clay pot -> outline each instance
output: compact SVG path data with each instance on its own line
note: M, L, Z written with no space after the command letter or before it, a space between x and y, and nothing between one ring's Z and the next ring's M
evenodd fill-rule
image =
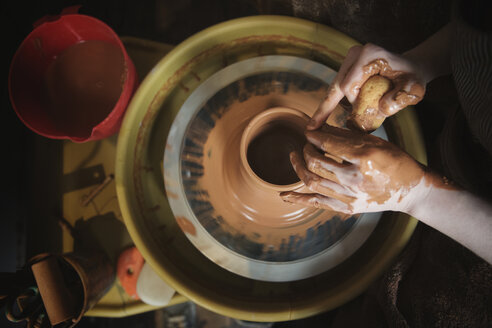
M306 114L295 109L284 107L276 107L264 111L253 118L243 132L240 143L241 172L243 179L252 184L258 185L261 189L279 192L301 189L305 184L298 178L290 163L289 154L293 149L301 150L306 141L304 135L304 131L309 118Z
M235 193L238 201L236 208L241 208L244 217L263 226L276 227L285 227L300 223L316 211L315 209L285 204L278 194L283 191L295 190L301 192L307 191L303 183L297 176L291 165L289 157L290 151L296 148L301 151L306 141L304 135L305 127L310 117L298 110L285 107L274 107L257 114L246 126L241 136L239 152L234 156L238 156L238 160L224 161L224 168L226 177ZM242 224L238 222L232 226L241 226ZM230 202L237 201L230 197ZM284 179L285 174L290 176Z

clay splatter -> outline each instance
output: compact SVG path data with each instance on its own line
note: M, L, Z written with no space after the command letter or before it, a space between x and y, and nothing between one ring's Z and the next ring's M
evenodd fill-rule
M181 228L184 232L190 234L194 236L196 236L196 229L192 222L188 219L184 217L180 216L178 216L177 218L176 216L176 221Z

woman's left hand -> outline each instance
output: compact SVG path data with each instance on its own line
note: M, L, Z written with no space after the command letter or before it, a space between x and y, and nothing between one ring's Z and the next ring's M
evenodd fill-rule
M309 143L304 147L303 154L295 152L291 153L291 162L298 176L313 193L306 194L294 192L284 192L280 194L284 201L322 208L350 214L385 211L389 210L407 212L423 197L427 189L424 182L425 171L424 167L395 145L380 138L360 132L324 125L321 129L305 132Z

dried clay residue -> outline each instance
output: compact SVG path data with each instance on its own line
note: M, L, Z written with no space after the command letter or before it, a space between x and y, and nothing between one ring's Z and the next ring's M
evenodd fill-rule
M190 234L194 236L196 236L196 229L192 222L188 219L182 216L178 216L177 218L176 216L176 221L181 228L184 232Z

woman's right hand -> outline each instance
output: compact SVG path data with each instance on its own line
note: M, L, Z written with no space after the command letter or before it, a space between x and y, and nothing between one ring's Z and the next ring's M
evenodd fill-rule
M350 104L354 104L362 85L373 75L381 75L392 81L392 88L379 100L379 110L383 116L390 116L407 106L417 104L423 97L425 92L426 74L417 61L408 59L401 55L395 54L373 44L367 44L363 46L355 46L349 49L347 56L342 64L338 73L328 91L327 95L320 105L307 127L308 130L314 130L320 127L327 119L330 114L345 95Z

